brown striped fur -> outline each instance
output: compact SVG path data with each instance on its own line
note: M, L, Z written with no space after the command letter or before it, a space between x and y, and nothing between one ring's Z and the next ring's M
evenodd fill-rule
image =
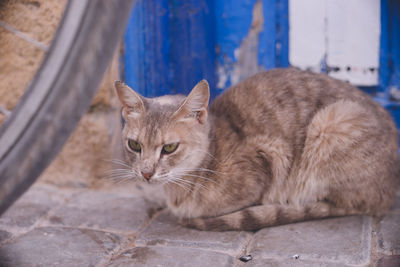
M142 152L126 151L131 177L142 179L140 173L144 171L154 171L154 176L149 180L150 184L164 184L168 208L188 226L205 230L256 230L264 227L320 218L357 214L380 215L386 211L393 201L399 182L400 166L398 156L398 132L388 113L368 96L349 84L324 75L292 69L274 69L251 77L225 91L208 108L209 88L205 81L200 82L186 98L182 96L167 96L151 99L140 96L121 83L116 83L117 92L124 107L123 115L127 123L123 131L124 140L133 139L142 145ZM162 146L176 141L180 145L174 153L167 155L160 154Z

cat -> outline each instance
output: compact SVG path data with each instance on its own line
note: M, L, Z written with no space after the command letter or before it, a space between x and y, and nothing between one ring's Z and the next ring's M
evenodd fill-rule
M170 95L146 99L121 82L114 83L123 108L122 113L126 122L122 134L128 168L125 175L154 184L162 185L167 198L167 206L183 225L202 230L222 231L233 230L255 231L265 227L321 218L358 214L383 215L394 200L399 182L400 167L398 155L398 131L389 114L368 96L348 83L320 74L290 68L271 70L257 74L227 89L208 106L210 94L207 80L200 81L186 97L181 95Z

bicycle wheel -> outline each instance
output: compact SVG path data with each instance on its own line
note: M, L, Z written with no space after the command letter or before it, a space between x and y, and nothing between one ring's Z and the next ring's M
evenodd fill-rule
M0 214L4 212L37 178L60 150L77 124L83 113L87 110L118 43L123 34L134 0L69 0L64 14L49 50L42 64L27 89L25 94L15 108L11 115L0 129Z

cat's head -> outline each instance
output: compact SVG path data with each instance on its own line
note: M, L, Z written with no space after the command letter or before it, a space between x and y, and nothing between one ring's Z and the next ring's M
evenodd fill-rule
M153 183L161 183L172 182L191 170L195 170L208 154L209 142L208 138L209 130L207 106L209 101L209 84L204 80L196 85L187 97L180 95L170 95L153 98L146 98L133 91L130 87L121 82L115 82L115 87L120 101L123 107L122 114L126 122L122 134L126 160L133 178L143 179Z

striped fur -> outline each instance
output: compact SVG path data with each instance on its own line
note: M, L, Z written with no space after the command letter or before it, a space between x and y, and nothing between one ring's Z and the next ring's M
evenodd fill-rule
M205 230L256 230L264 227L320 218L357 214L382 215L393 202L399 184L400 168L398 156L398 132L388 113L368 96L349 84L324 75L292 69L275 69L255 75L225 91L208 107L209 92L207 83L203 81L196 86L187 98L180 96L171 96L149 99L140 96L121 84L116 85L124 110L123 114L127 122L123 132L124 140L134 139L142 144L142 150L140 154L127 151L127 163L132 169L132 176L139 179L142 171L155 171L150 184L163 184L168 207L187 226ZM171 155L159 155L163 145L170 142L179 142L179 148ZM135 103L133 108L128 103Z
M335 207L327 203L319 202L296 207L292 205L267 204L249 207L239 211L217 217L203 218L193 218L181 219L180 223L188 227L202 230L217 231L231 231L235 230L254 231L267 227L281 225L303 221L338 216L359 214L360 212L354 211L350 212L347 210Z

